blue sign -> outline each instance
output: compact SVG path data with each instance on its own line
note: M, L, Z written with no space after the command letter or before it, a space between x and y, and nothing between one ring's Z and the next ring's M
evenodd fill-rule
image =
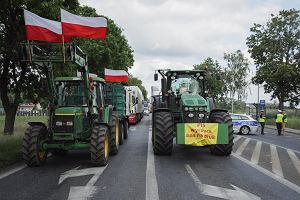
M265 100L260 100L260 107L261 109L265 108L266 103Z

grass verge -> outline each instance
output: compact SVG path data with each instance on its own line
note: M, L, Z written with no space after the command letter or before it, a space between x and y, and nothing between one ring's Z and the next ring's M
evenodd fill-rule
M0 116L0 169L12 164L16 162L21 160L21 156L22 140L25 130L28 126L27 123L33 121L47 122L47 117L45 116L17 116L16 118L14 130L14 134L12 135L5 135L3 134L4 124L4 120L5 120L4 116Z

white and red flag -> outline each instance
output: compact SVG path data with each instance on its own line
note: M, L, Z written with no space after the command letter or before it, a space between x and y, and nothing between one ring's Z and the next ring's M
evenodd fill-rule
M105 81L110 82L128 82L128 73L126 71L122 70L117 70L105 69Z
M81 16L75 15L62 9L61 10L61 15L62 29L63 33L65 36L74 37L89 38L100 39L105 39L107 30L107 19L104 17L83 17Z
M62 42L63 38L61 24L60 22L55 21L43 18L29 11L25 10L24 11L25 26L26 30L27 40L33 40L51 42ZM64 41L66 42L70 41L70 37L64 37Z

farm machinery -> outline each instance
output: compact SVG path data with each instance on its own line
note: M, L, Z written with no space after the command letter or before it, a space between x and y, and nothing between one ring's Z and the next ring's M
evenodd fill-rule
M176 137L176 144L196 146L209 146L212 153L216 155L227 156L231 154L233 143L233 129L232 120L226 109L216 109L212 98L208 97L207 70L180 70L176 71L170 70L157 70L161 77L161 95L156 95L152 97L153 106L152 125L152 140L154 153L158 155L168 155L172 154L173 146L173 138ZM154 73L154 80L158 81L158 74Z
M23 58L22 62L30 62L33 64L40 65L45 71L50 99L49 106L49 115L48 124L40 122L30 122L23 139L23 145L22 152L25 163L29 166L39 166L45 163L49 152L54 156L64 156L69 150L80 149L89 149L90 153L90 159L93 165L98 166L103 166L107 164L109 155L114 155L118 153L119 146L120 126L119 117L115 107L105 103L105 82L102 78L96 77L89 77L89 73L87 63L87 57L81 49L73 43L66 43L63 48L57 44L44 44L40 43L36 44L31 44L25 43L21 45ZM80 75L76 77L58 77L54 78L52 63L64 65L71 63L75 64L77 71Z

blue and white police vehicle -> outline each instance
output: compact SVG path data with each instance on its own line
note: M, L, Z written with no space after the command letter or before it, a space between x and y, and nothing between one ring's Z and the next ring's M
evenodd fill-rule
M255 134L257 132L259 125L258 121L254 119L250 116L245 114L239 114L231 113L232 123L233 121L233 127L234 133L242 134L245 135L251 133Z

